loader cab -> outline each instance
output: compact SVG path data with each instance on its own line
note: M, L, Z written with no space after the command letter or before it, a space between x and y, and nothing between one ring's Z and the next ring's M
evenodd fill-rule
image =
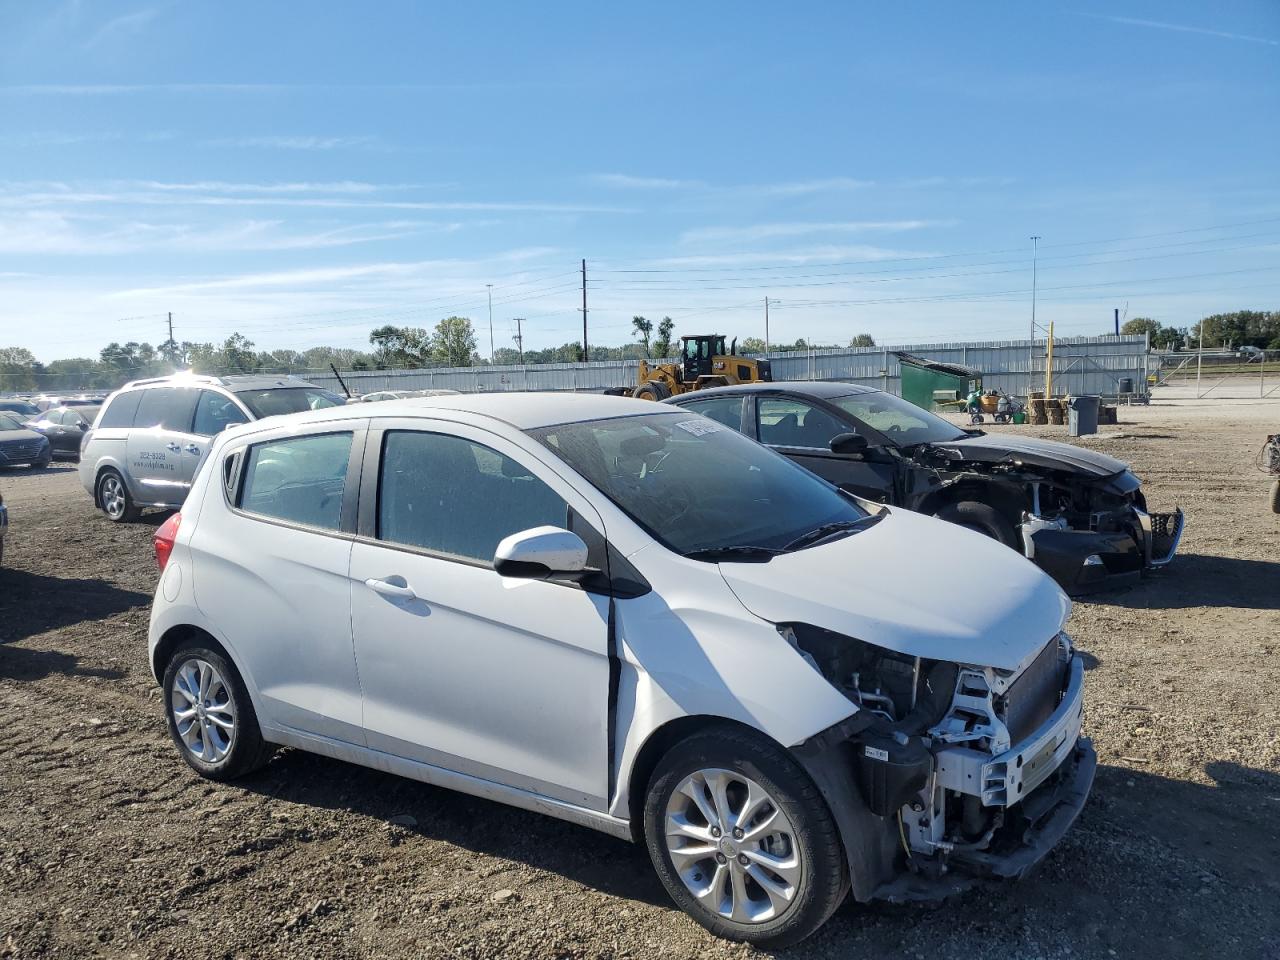
M696 335L682 337L682 350L683 380L687 383L695 383L700 376L712 375L713 369L713 357L726 355L724 335Z

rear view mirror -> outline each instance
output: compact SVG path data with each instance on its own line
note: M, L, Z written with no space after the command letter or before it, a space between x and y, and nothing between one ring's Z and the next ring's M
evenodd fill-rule
M851 432L839 434L831 439L829 446L831 451L836 454L844 455L861 454L868 448L868 441L864 436Z
M549 525L530 529L508 536L498 544L494 558L494 568L501 576L528 579L578 578L590 572L587 566L588 548L579 536L565 529Z

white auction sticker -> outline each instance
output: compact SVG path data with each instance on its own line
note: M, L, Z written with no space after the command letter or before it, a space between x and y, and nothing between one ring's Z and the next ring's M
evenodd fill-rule
M674 425L697 437L727 429L720 423L706 418L700 418L680 422Z

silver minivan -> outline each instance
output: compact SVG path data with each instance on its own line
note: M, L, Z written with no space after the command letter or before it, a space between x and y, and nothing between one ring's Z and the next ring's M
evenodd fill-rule
M110 396L81 443L80 481L109 520L117 522L133 521L144 507L178 508L183 502L212 437L230 426L273 416L342 405L345 399L323 388L291 376L236 375L220 377L180 374L131 382Z

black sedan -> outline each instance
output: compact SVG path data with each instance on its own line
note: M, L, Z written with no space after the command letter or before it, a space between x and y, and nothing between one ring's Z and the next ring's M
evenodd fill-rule
M1149 513L1139 480L1122 461L1069 444L1007 434L988 435L979 430L965 430L898 397L873 388L829 382L791 382L733 386L692 392L665 401L707 416L773 448L832 483L859 496L933 515L974 529L1026 554L1070 592L1077 594L1139 578L1146 571L1168 564L1176 551L1183 527L1183 513ZM956 557L957 576L982 576L967 569L964 557Z
M0 398L0 413L10 413L15 415L20 419L25 419L36 416L40 413L40 408L29 401L15 398Z
M0 467L27 465L37 469L47 467L52 458L51 446L47 438L37 432L27 429L22 421L15 415L8 413L0 413Z
M83 436L92 425L100 409L100 405L79 405L52 407L23 425L27 428L39 433L49 439L53 455L71 457L78 460Z

